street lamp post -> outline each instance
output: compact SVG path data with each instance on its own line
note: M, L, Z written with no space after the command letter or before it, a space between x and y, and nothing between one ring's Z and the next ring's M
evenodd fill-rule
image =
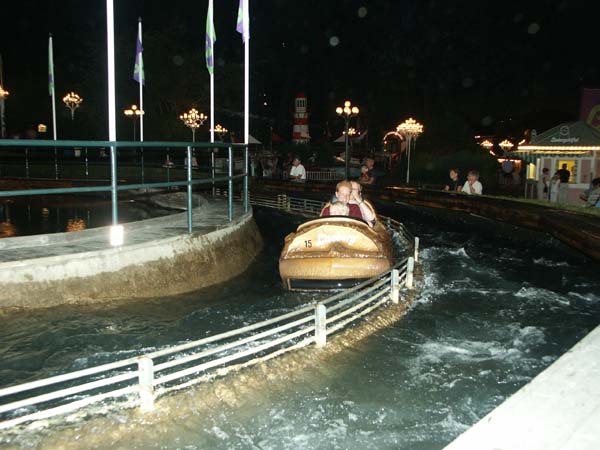
M180 115L179 118L187 127L191 129L193 138L192 142L195 142L195 133L197 129L201 126L208 117L204 113L200 113L194 108L187 112Z
M513 143L506 139L504 140L498 144L500 146L504 153L508 152L514 145Z
M1 83L0 84L0 138L4 138L6 134L5 115L5 98L9 95L8 91L4 90Z
M219 140L222 142L223 142L223 138L225 134L227 134L229 130L219 124L217 124L213 130L211 130L219 136Z
M423 125L417 122L414 119L410 118L404 122L396 127L396 131L406 137L407 143L407 163L406 184L409 184L410 178L410 165L411 147L411 143L414 139L416 148L416 140L423 131Z
M77 93L71 92L69 93L63 97L63 101L68 109L71 111L71 117L74 121L74 117L75 111L80 105L83 101L83 100Z
M350 118L359 114L359 108L355 106L351 106L351 101L345 101L344 106L336 108L336 113L340 116L344 118L345 124L345 179L349 179L349 161L350 157L349 152L349 126Z
M192 142L195 142L195 133L197 129L201 126L208 117L203 113L199 113L194 107L187 112L180 115L179 118L187 127L191 129L192 133ZM193 167L197 167L198 165L195 156L195 148L192 148L192 161L190 162Z
M136 125L139 118L143 115L144 115L144 111L143 110L138 108L137 105L133 104L130 108L124 110L124 115L128 117L133 119L133 139L135 142L136 138Z
M125 116L131 118L133 122L133 141L136 141L136 126L137 122L144 114L144 110L139 108L134 104L129 108L124 110L123 112ZM144 150L142 146L140 149L141 179L142 185L144 182ZM140 129L140 139L142 136L142 132Z

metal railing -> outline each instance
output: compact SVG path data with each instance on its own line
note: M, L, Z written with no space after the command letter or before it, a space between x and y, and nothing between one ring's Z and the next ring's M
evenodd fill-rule
M64 414L107 399L120 397L132 401L144 410L153 410L155 400L165 393L220 376L234 369L246 367L309 345L326 346L327 337L389 302L399 304L401 287L412 288L414 262L418 257L418 238L415 238L411 256L401 258L391 270L321 301L273 318L219 334L139 356L44 379L0 389L0 429L7 429L24 423ZM284 203L281 198L250 196L250 201L255 204L313 215L320 210L321 202L287 197ZM393 232L409 238L408 231L398 222L389 218L382 218Z
M88 173L88 148L95 149L110 149L110 159L109 163L110 175L110 185L91 185L86 186L0 191L0 197L33 196L41 195L70 193L111 192L112 226L118 225L118 210L117 193L120 191L153 188L187 187L188 232L192 232L192 186L210 184L214 189L217 184L226 182L229 190L233 193L233 184L235 180L243 179L243 195L245 212L247 212L248 170L248 147L242 144L167 142L71 141L23 140L0 140L0 150L13 149L23 149L26 155L32 149L52 150L54 154L56 179L58 179L58 169L57 148L85 148L86 173ZM134 151L141 148L142 154L141 166L142 174L142 182L131 184L118 184L117 168L118 153L119 149ZM167 149L167 164L165 165L167 181L153 182L145 182L144 177L143 149L155 150L160 148ZM203 150L210 154L210 177L194 179L192 175L192 165L194 149ZM172 168L169 158L173 150L180 150L185 158L186 180L170 181L169 172ZM227 149L227 176L216 177L215 156L214 149ZM234 150L242 150L244 163L241 173L234 175ZM229 200L228 211L229 222L233 220L233 200ZM28 174L29 164L26 156L26 169Z
M318 171L306 171L306 181L333 181L338 180L336 181L342 180L343 176L339 174L334 170L322 170Z

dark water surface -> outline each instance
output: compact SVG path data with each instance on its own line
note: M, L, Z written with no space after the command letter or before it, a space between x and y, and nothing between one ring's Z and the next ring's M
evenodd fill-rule
M97 430L98 436L79 436L82 448L249 449L440 449L539 373L600 323L600 292L599 267L546 238L540 240L491 222L465 216L456 221L411 210L385 211L403 221L421 238L423 277L418 298L406 318L328 359L322 367L297 374L291 382L275 379L266 390L251 393L242 403L214 410L191 411L186 422L165 419L165 427L133 429L129 438L99 439L104 430ZM4 386L122 358L204 336L281 314L313 300L314 294L289 294L280 288L276 262L284 236L303 219L259 208L255 216L267 245L248 272L228 283L181 296L132 303L84 307L69 306L5 317L0 332L0 380ZM19 448L46 448L44 440L34 433L20 438Z
M0 202L0 238L41 234L69 232L111 225L112 221L112 209L110 199L100 199L96 196L41 196ZM141 196L137 200L131 199L118 201L119 222L124 223L177 213L181 211L157 207L155 204L148 204Z

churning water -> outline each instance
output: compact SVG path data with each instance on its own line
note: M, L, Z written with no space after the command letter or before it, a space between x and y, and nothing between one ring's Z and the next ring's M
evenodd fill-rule
M519 231L502 229L495 223L466 218L451 222L449 217L433 219L412 209L388 214L404 221L421 238L423 275L417 299L404 319L338 352L319 358L314 347L283 357L280 362L229 375L217 381L167 397L153 419L123 411L48 429L26 431L18 436L6 434L0 442L8 448L151 449L440 449L543 370L600 322L600 283L597 264L591 264L554 242L519 237ZM280 289L276 263L284 236L302 220L274 211L258 209L255 216L268 246L248 272L228 283L182 296L94 308L69 306L5 317L0 332L0 378L4 386L126 357L212 334L280 314L313 301L314 294L289 294Z

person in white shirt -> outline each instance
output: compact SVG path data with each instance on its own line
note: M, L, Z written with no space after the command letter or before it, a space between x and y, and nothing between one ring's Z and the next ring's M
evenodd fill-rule
M301 163L298 157L294 158L290 172L290 180L296 182L306 182L306 171L304 167Z
M478 181L479 176L479 172L473 170L468 172L467 179L461 191L463 193L470 195L481 195L483 190L482 183Z

